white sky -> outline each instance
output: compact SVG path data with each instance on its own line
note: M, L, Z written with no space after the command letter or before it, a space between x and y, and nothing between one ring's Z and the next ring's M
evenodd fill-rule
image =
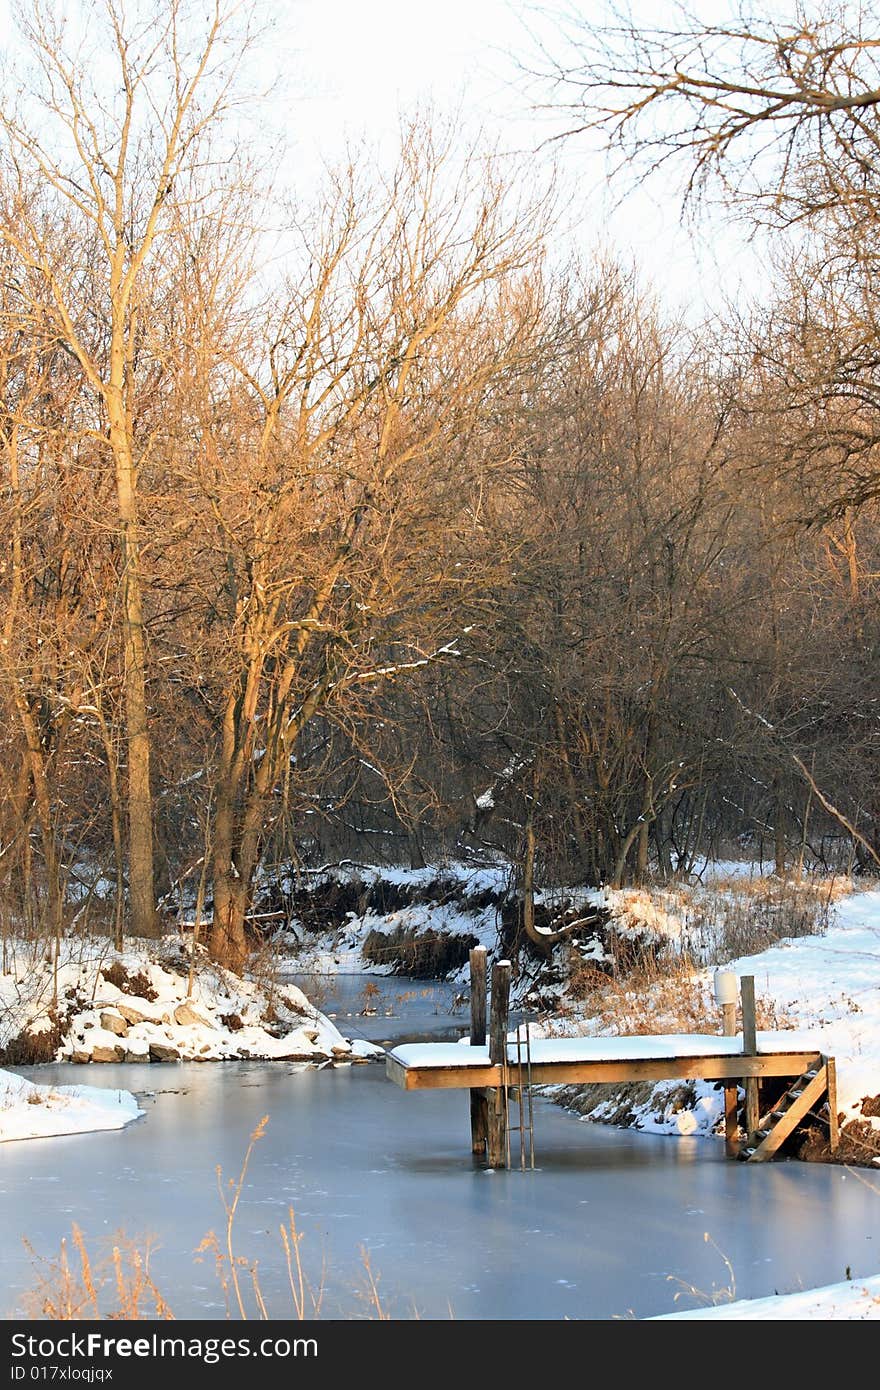
M700 315L726 298L757 291L766 280L766 259L747 243L744 233L716 215L689 229L682 227L679 188L654 180L650 187L624 194L620 181L608 190L605 160L582 138L540 149L557 125L535 108L516 69L516 58L526 62L536 51L529 31L542 35L551 52L558 33L552 14L574 9L597 24L607 11L604 0L542 0L543 16L530 0L295 0L278 26L279 53L290 47L286 78L296 95L289 135L304 183L320 159L344 151L346 138L393 142L401 113L430 100L439 112L460 108L463 119L506 148L528 152L531 162L561 160L566 187L566 235L581 252L600 245L634 259L671 304ZM647 24L661 22L672 14L675 0L632 0L632 12ZM722 0L705 0L700 7L717 21L726 7ZM783 0L769 0L766 8L791 9Z
M281 72L283 94L270 99L265 129L283 128L289 152L285 182L309 195L323 166L344 156L347 144L363 141L393 150L401 119L417 106L431 104L440 115L456 110L469 132L481 131L504 150L526 152L531 169L557 159L563 174L565 218L559 239L584 254L598 247L633 259L670 305L700 316L741 292L758 293L767 282L766 259L717 213L689 230L681 226L679 189L659 182L626 194L620 179L609 191L604 160L582 137L547 148L545 141L558 126L536 110L515 63L536 56L531 32L541 34L552 53L559 39L558 15L575 9L586 21L599 23L608 11L604 0L449 0L283 0L275 6L274 29L265 69ZM647 25L670 18L676 0L630 0L632 12ZM694 7L717 21L733 0L695 0ZM0 51L9 48L9 0L0 0ZM764 0L765 8L790 13L794 0ZM56 0L74 13L86 0Z

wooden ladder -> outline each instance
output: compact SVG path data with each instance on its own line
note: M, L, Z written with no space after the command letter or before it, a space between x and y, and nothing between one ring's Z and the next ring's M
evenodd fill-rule
M755 1133L740 1150L740 1158L750 1162L763 1162L771 1159L800 1122L826 1098L830 1145L833 1151L838 1145L838 1130L835 1063L833 1058L819 1056L813 1065L793 1082L772 1109L760 1117Z

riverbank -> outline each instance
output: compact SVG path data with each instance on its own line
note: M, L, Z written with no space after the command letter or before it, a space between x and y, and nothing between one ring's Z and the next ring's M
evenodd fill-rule
M68 938L62 942L57 963L38 944L12 940L5 943L6 969L0 977L0 1063L6 1067L53 1061L107 1063L255 1059L317 1063L362 1061L369 1051L348 1041L294 983L279 983L271 963L260 972L258 961L249 978L243 979L211 962L199 947L191 962L191 943L174 935L157 942L134 942L118 953L100 938ZM0 1138L4 1129L0 1110Z
M563 939L545 948L521 939L520 910L507 865L446 864L418 870L357 865L331 867L281 884L289 923L256 952L247 981L219 970L198 947L190 982L191 935L185 923L159 944L135 944L116 955L101 940L65 940L57 973L34 946L7 942L7 973L0 978L0 1065L56 1060L101 1062L260 1059L338 1066L380 1054L376 1047L345 1036L321 1008L328 983L341 975L363 980L360 1016L370 1014L369 992L394 971L425 981L445 977L466 1007L468 951L476 943L486 946L490 960L509 953L515 962L514 999L533 1015L533 1036L716 1032L720 1021L712 993L712 970L719 964L756 977L759 1027L809 1031L838 1063L838 1104L844 1132L839 1161L873 1164L880 1155L880 891L854 892L846 879L783 881L753 874L745 863L715 866L700 883L615 892L588 890L535 894L538 930L568 925ZM553 1098L591 1120L670 1136L718 1134L721 1126L722 1094L713 1084L676 1082L620 1088L559 1088ZM830 1157L819 1123L803 1130L788 1151L819 1160Z
M880 1164L880 892L873 890L839 898L824 934L785 939L756 954L738 956L725 963L738 974L755 976L761 1025L807 1032L816 1039L818 1050L836 1059L841 1145L832 1155L819 1118L801 1132L791 1151L806 1159L872 1166ZM720 1089L706 1082L665 1082L621 1088L558 1088L554 1097L590 1121L623 1125L644 1132L674 1135L708 1135L722 1132L723 1106ZM626 990L617 1014L620 1032L630 1031L635 1014L662 1018L664 1010L671 1010L669 981L658 978L639 994ZM713 1013L711 968L689 970L677 989L691 993L689 1008L707 1019ZM601 1033L602 1019L575 1004L564 1019L546 1019L537 1031L550 1033Z
M799 1291L788 1294L776 1294L760 1299L742 1299L661 1315L653 1320L704 1320L708 1319L745 1320L835 1320L880 1320L880 1276L865 1279L853 1279L819 1288Z
M5 1146L0 1195L14 1220L0 1256L6 1315L20 1313L37 1281L34 1260L14 1235L26 1236L45 1275L75 1220L97 1267L107 1253L106 1234L121 1227L139 1249L152 1234L151 1270L176 1315L223 1319L227 1308L211 1262L196 1264L193 1252L223 1216L214 1175L219 1165L225 1180L239 1172L248 1137L267 1113L270 1121L252 1156L237 1222L242 1256L257 1263L270 1318L290 1317L290 1296L278 1227L294 1209L307 1273L325 1289L322 1317L369 1317L365 1249L388 1316L474 1319L643 1318L751 1299L840 1282L848 1266L857 1282L875 1276L880 1228L880 1202L867 1183L837 1166L779 1163L758 1170L725 1161L721 1142L681 1135L676 1140L606 1125L582 1125L567 1111L536 1097L536 1172L488 1173L467 1158L468 1106L461 1092L405 1094L387 1082L380 1068L229 1061L222 1066L62 1063L27 1069L27 1077L46 1088L95 1082L112 1098L121 1086L133 1093L145 1117L119 1132ZM374 979L375 991L364 993L364 976L340 975L325 980L322 1007L344 1033L358 1031L374 1043L451 1039L467 1030L468 1012L455 985L400 978Z

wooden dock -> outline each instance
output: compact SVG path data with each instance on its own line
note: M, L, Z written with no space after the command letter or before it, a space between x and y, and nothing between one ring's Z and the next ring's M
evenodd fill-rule
M723 1038L711 1035L681 1037L630 1036L611 1038L570 1038L539 1040L531 1043L531 1068L533 1085L608 1083L674 1079L723 1081L745 1078L796 1078L823 1061L821 1054L811 1050L784 1050L777 1044L778 1034L759 1034L759 1052L750 1056L743 1053L741 1037ZM488 1047L430 1043L399 1046L386 1055L386 1075L404 1090L496 1087L504 1084L504 1067L490 1062ZM508 1042L507 1076L517 1064L516 1044ZM460 1061L453 1053L465 1054ZM722 1051L719 1044L731 1044Z
M714 1081L724 1084L727 1150L730 1155L760 1162L770 1158L803 1119L825 1105L831 1146L837 1147L837 1125L834 1062L796 1033L755 1031L753 979L743 979L744 1032L737 1036L689 1035L547 1038L528 1042L528 1085L615 1083L677 1079ZM495 1167L509 1166L509 1096L512 1090L520 1099L525 1080L522 1037L507 1031L510 965L503 961L493 968L492 1013L488 1042L478 1016L472 1020L472 1042L411 1044L394 1048L386 1057L386 1075L404 1090L465 1089L470 1092L472 1151ZM485 952L472 952L472 976L477 980L475 1012L485 1008L485 987L480 990L480 977L485 982ZM745 1089L744 1120L745 1142L739 1143L738 1086Z

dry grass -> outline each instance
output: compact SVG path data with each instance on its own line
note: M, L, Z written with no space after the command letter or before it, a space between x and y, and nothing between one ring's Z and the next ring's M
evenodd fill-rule
M851 881L843 878L794 880L769 877L721 880L709 894L705 889L695 895L694 914L700 933L716 940L716 954L719 959L730 959L759 953L782 939L824 934L828 927L832 905L853 890Z
M834 902L852 889L848 880L788 880L732 877L712 886L682 885L653 889L632 889L615 895L613 915L600 941L603 956L597 963L571 942L564 964L565 993L558 1010L566 1020L589 1018L592 1025L605 1033L717 1032L719 1019L706 974L708 968L763 951L783 939L825 933ZM767 996L757 999L760 1028L789 1027Z
M63 1238L58 1259L40 1257L24 1242L37 1267L38 1283L24 1301L28 1316L57 1320L121 1319L130 1320L172 1319L173 1314L150 1274L150 1263L154 1244L148 1238L140 1247L120 1233L113 1237L108 1252L95 1260L89 1253L80 1229L74 1222L70 1242Z
M602 1034L718 1033L720 1020L719 1012L705 977L690 959L678 955L642 962L625 976L607 975L583 960L573 951L576 958L570 968L568 1002L562 1002L557 1015L565 1021L586 1015ZM759 994L756 998L757 1023L760 1029L779 1029L793 1025L778 1012L773 1001Z
M611 926L621 935L652 939L667 950L678 950L705 964L761 951L778 940L821 934L827 929L833 904L854 890L852 882L847 878L784 880L771 876L749 878L736 876L720 880L710 885L676 885L653 889L632 889L618 895Z
M704 1242L710 1245L719 1256L725 1268L728 1278L727 1284L720 1287L713 1286L712 1290L707 1292L676 1276L668 1275L666 1279L679 1286L674 1298L675 1303L684 1296L696 1299L698 1303L708 1307L715 1306L735 1301L737 1296L735 1273L731 1260L718 1246L708 1232L704 1232Z
M570 945L566 964L567 990L559 1012L565 1020L587 1017L603 1033L718 1032L719 1018L705 968L761 952L781 940L825 933L833 904L853 889L847 878L788 880L767 876L754 878L732 877L707 886L680 885L652 891L634 889L618 897L601 966L583 957L577 948ZM758 1027L776 1029L792 1026L768 996L757 996Z
M151 1236L137 1243L122 1235L114 1236L108 1253L96 1259L88 1251L81 1229L74 1223L71 1240L63 1239L58 1258L41 1257L24 1241L37 1269L37 1285L24 1299L26 1315L51 1320L123 1319L128 1320L174 1319L172 1309L156 1285L150 1270L151 1256L157 1245ZM252 1133L237 1177L224 1181L221 1167L215 1170L225 1220L221 1236L210 1230L194 1253L197 1262L210 1255L225 1298L227 1318L241 1320L282 1318L309 1321L322 1317L326 1270L322 1263L320 1277L314 1281L306 1271L301 1250L303 1236L297 1228L293 1208L288 1208L287 1219L278 1229L287 1268L291 1307L278 1314L269 1312L260 1282L258 1262L238 1253L235 1241L235 1221L254 1148L265 1135L269 1117L264 1115ZM361 1249L365 1288L356 1292L366 1303L368 1317L387 1321L391 1316L381 1301L378 1278L372 1269L368 1252ZM77 1259L71 1258L71 1244Z

